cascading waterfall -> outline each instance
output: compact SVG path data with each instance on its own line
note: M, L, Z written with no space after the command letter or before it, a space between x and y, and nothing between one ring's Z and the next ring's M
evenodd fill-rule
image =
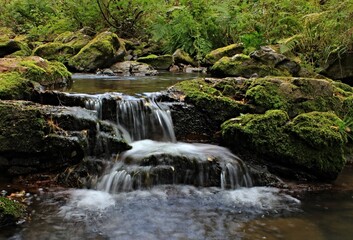
M167 142L176 142L171 115L168 107L158 103L156 99L155 95L151 95L146 98L132 98L132 97L123 99L117 102L117 124L123 128L126 129L129 134L132 141L136 141L146 139L150 139Z
M127 141L129 141L132 149L121 154L111 169L106 172L100 179L96 186L97 190L114 193L130 191L135 189L148 188L155 185L166 184L184 184L207 187L210 186L216 186L226 189L235 189L241 187L248 187L252 186L252 181L246 167L240 159L225 148L213 145L205 144L192 144L177 142L175 135L170 111L168 106L157 101L155 94L149 94L142 98L138 98L129 96L121 96L116 102L116 121L117 127ZM98 116L102 118L103 98L99 96L85 101L88 108L96 111Z

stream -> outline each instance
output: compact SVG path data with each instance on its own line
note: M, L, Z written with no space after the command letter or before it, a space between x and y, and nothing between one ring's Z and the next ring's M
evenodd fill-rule
M353 167L348 165L330 189L319 191L309 191L303 194L289 193L273 187L254 187L245 167L240 159L225 148L207 144L189 144L176 141L168 108L162 107L151 98L144 102L135 97L129 97L117 106L120 114L116 124L123 129L133 148L120 155L118 160L88 189L39 189L37 193L28 194L27 198L30 202L31 220L18 225L1 229L0 239L22 240L47 239L53 240L60 239L239 239L307 239L313 240L353 239ZM131 95L160 91L182 80L194 78L199 75L165 73L152 77L110 77L82 74L74 75L74 84L67 92L98 94L109 92L118 92ZM164 157L159 163L173 176L170 181L150 179L151 172L159 170L154 166L142 166L140 161L145 161L146 156L153 158ZM168 165L185 158L191 159L196 171L178 169ZM214 158L219 162L217 180L209 180L212 174L209 166ZM142 114L147 105L149 116ZM7 180L0 178L1 188ZM132 118L125 117L128 111Z

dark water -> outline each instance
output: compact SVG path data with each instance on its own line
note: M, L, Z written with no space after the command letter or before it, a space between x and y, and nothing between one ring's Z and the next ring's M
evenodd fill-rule
M142 77L132 76L127 77L121 76L110 76L91 74L74 74L73 77L74 84L69 88L65 89L60 89L69 92L86 93L95 94L99 93L112 92L119 92L131 95L138 93L149 92L155 92L163 90L183 80L191 79L196 78L201 76L205 76L205 74L197 73L177 73L161 72L155 76L146 76Z
M46 189L27 196L31 203L29 208L32 212L30 220L20 225L0 229L0 239L48 239L52 240L61 239L214 239L301 239L320 240L353 239L353 168L348 166L329 190L308 192L304 194L287 194L275 188L261 187L242 188L234 190L224 190L220 188L199 188L182 185L166 185L156 186L150 189L111 194L106 192L84 189ZM75 82L70 91L85 93L99 93L116 91L131 94L163 90L167 87L183 79L192 79L196 75L181 75L163 74L156 78L110 79L97 79L90 75L75 75ZM12 187L0 184L1 189ZM5 183L6 179L0 178L0 182Z

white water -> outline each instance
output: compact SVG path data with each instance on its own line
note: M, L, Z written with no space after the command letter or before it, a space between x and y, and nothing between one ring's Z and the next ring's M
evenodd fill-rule
M140 190L116 194L111 194L99 191L89 190L69 190L62 192L57 192L43 198L40 209L33 216L31 227L26 228L12 236L11 239L27 239L31 240L42 239L58 240L65 239L132 239L136 240L172 239L243 239L242 228L250 221L264 217L291 214L298 212L299 201L285 194L280 193L278 189L262 187L242 188L234 190L222 190L218 188L196 188L192 186L170 185L154 186L148 190ZM62 203L57 203L66 195Z

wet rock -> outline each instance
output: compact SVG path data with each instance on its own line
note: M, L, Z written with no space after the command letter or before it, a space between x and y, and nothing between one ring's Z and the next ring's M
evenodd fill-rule
M119 62L115 64L110 68L114 73L115 74L121 74L125 76L131 76L129 75L136 76L152 76L157 74L158 72L151 66L145 63L143 63L135 61L125 61L123 62Z
M72 108L52 106L43 106L28 102L19 101L15 102L11 101L0 101L0 112L2 117L0 120L0 154L7 160L6 164L2 164L2 168L8 173L12 175L33 173L38 172L56 171L68 166L76 164L86 156L109 156L120 152L130 148L128 144L122 139L121 135L114 125L107 122L98 121L96 112L79 108Z
M263 162L272 172L286 178L291 178L303 180L311 180L330 181L334 180L341 171L345 165L344 146L347 142L347 134L344 130L339 132L339 126L344 122L333 113L321 112L314 112L302 114L290 120L286 112L279 110L271 110L263 114L248 114L226 121L222 126L222 131L223 143L231 148L235 151L251 151L264 160Z

